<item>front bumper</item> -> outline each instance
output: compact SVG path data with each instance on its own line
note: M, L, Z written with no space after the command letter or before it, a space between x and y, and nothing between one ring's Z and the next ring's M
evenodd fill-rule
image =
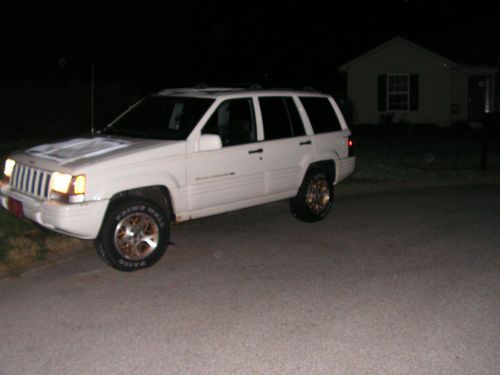
M98 235L108 204L108 200L86 202L79 204L70 204L49 200L41 200L33 198L10 189L9 185L0 182L0 202L2 207L8 210L8 198L10 197L22 203L23 213L26 218L33 221L46 228L60 233L83 239L95 239Z

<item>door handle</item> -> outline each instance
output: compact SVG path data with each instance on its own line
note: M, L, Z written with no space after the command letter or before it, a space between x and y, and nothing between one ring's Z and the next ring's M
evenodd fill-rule
M306 145L310 145L312 143L311 140L307 140L309 141L304 141L299 143L300 146Z
M262 148L258 148L260 149L250 150L248 152L249 154L262 153L263 153L263 149Z

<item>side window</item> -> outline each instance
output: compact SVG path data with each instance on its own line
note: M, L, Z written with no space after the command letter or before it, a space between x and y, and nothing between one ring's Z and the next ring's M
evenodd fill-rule
M336 114L328 98L322 97L301 97L300 100L304 107L311 123L315 134L337 131L341 130L341 126Z
M264 138L267 140L271 140L284 138L303 135L305 134L304 128L293 99L289 97L284 98L280 97L261 97L259 100L264 126Z
M254 142L257 140L257 136L252 101L249 97L244 99L236 99L228 100L222 103L213 114L203 129L201 134L215 134L220 136L222 141L223 146L231 146Z

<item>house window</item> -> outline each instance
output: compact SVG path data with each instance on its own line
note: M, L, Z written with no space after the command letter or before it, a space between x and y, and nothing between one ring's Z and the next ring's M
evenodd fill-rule
M419 110L419 75L415 74L382 74L378 76L378 110L383 112L392 111L415 111Z
M409 108L409 75L405 74L395 74L391 75L387 75L387 111L407 111Z

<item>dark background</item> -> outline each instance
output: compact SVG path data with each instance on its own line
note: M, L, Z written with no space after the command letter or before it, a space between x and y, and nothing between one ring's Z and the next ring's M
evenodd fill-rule
M491 3L473 2L457 3L451 0L431 1L388 1L372 2L350 1L255 2L245 1L222 2L192 1L133 2L125 1L8 1L1 2L0 89L0 127L3 138L41 137L54 138L90 129L92 65L94 69L94 117L96 127L101 127L141 96L169 87L190 86L198 84L233 86L259 84L268 87L313 87L341 97L345 94L345 79L337 71L338 66L395 36L399 35L457 62L497 66L500 53L498 16Z

